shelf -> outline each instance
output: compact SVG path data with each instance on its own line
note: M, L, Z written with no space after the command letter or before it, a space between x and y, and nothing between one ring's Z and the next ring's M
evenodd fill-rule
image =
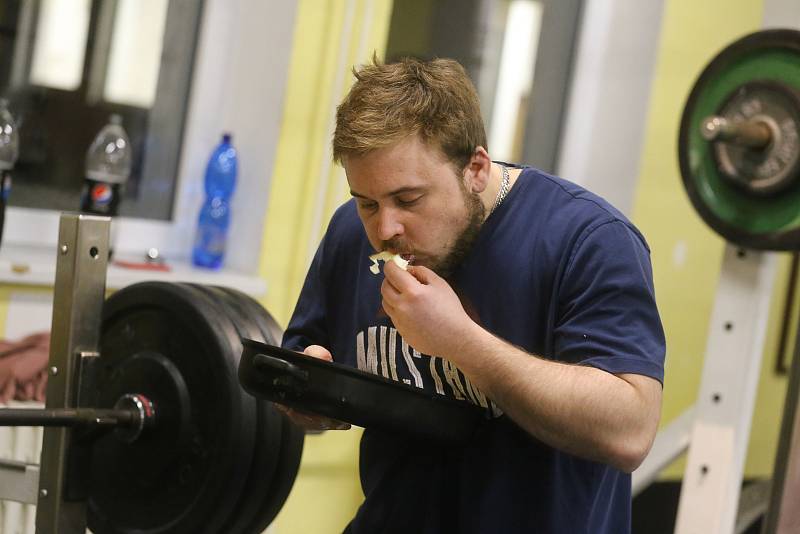
M225 269L216 271L197 268L185 261L167 261L169 271L165 271L122 267L113 263L108 266L106 285L108 289L118 289L137 282L155 280L174 282L187 282L228 287L239 290L255 298L263 296L266 292L266 282L261 278ZM56 266L56 252L55 248L18 245L14 244L3 244L0 250L0 284L13 284L51 287L54 283ZM129 260L124 254L120 259Z

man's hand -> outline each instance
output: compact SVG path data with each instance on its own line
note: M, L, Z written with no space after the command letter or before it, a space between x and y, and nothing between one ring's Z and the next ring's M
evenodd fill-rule
M392 262L386 262L384 269L385 278L381 287L384 309L405 341L419 351L428 355L446 356L458 348L456 345L466 332L476 325L465 311L457 295L447 282L431 270L423 266L409 266L406 272Z
M352 426L347 423L323 416L300 411L275 402L275 406L288 417L292 422L310 432L320 432L326 430L346 430ZM320 359L328 361L333 361L331 353L325 348L318 345L310 345L304 350L304 354Z

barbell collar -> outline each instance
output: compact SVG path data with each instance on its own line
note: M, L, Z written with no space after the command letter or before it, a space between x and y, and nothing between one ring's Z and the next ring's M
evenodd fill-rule
M119 425L115 430L115 435L120 439L128 443L133 443L146 429L151 427L155 424L156 414L154 405L152 401L143 395L139 394L128 394L121 396L114 407L114 411L134 414L133 420L128 424Z
M737 122L732 122L724 117L712 116L703 120L701 127L701 134L705 140L727 142L756 149L762 149L766 147L772 142L773 136L772 130L767 122L760 120L748 120Z
M143 395L124 395L118 403L116 409L74 408L42 409L28 408L8 408L0 409L0 426L72 427L91 428L100 428L105 427L118 428L125 431L120 437L127 441L131 441L139 436L144 429L153 425L155 421L155 408L152 402Z

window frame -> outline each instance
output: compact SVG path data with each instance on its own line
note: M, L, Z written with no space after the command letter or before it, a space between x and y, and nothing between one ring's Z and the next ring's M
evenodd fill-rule
M203 174L208 157L224 131L233 132L233 142L239 153L240 173L232 204L233 221L230 230L226 268L240 272L257 275L269 185L279 134L284 93L292 46L294 19L297 7L291 2L274 5L256 0L204 0L191 79L191 86L179 158L171 219L166 221L120 216L115 223L117 233L115 245L120 254L143 255L151 247L157 248L166 259L184 260L190 256L198 210L203 200ZM57 245L59 211L13 207L7 207L3 243L48 247ZM272 31L263 31L263 21L269 21Z

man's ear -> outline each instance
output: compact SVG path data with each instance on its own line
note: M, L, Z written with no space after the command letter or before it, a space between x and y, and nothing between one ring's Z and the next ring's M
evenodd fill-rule
M467 188L474 193L480 193L484 191L488 185L491 172L491 160L485 148L479 145L473 153L467 165L464 170L464 177Z

